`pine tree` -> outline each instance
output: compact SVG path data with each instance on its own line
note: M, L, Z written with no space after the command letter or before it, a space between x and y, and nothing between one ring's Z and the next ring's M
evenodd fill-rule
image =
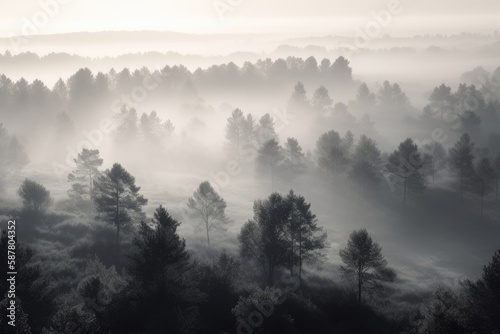
M130 273L133 279L128 288L127 294L121 302L121 309L129 315L124 318L122 312L116 312L113 332L125 332L130 325L138 327L141 332L154 333L193 333L197 323L198 315L197 305L203 300L203 294L196 288L192 273L192 265L190 261L190 256L186 249L185 240L180 237L176 230L181 223L171 217L161 205L156 211L151 225L142 221L139 230L134 240L136 251L130 255Z
M398 177L403 186L403 202L406 204L409 191L413 189L417 191L422 191L425 187L425 176L423 173L424 159L422 155L418 150L418 146L414 143L412 139L408 138L403 142L399 144L397 151L396 149L389 157L385 168L391 173Z
M343 278L357 282L358 304L362 303L362 292L368 290L380 288L380 282L389 281L393 281L397 274L387 266L387 262L382 254L382 250L378 243L374 242L371 237L365 229L352 232L348 241L347 247L341 250L339 254L344 264L340 267Z
M302 279L302 268L304 262L316 262L321 256L320 251L327 246L325 244L327 234L322 232L322 228L317 225L316 215L313 214L310 209L311 204L306 202L303 196L297 195L291 190L286 199L289 203L289 234L291 249L290 249L292 261L291 264L291 273L293 277L293 269L296 264L298 268L299 283Z
M348 154L342 146L342 141L339 135L336 131L330 131L320 136L316 145L316 152L318 159L318 165L330 175L333 188L336 175L345 171L348 165Z
M112 168L107 170L100 176L95 184L95 194L94 201L97 207L97 211L102 219L116 227L116 238L115 242L117 249L117 255L120 251L120 231L132 222L133 216L142 212L142 206L147 205L147 200L139 193L140 187L135 186L135 178L130 174L119 164L115 163Z
M68 180L72 185L69 195L78 199L87 198L85 199L91 200L94 194L94 187L93 189L94 182L100 174L99 169L102 166L103 162L99 155L99 150L86 149L84 148L80 154L79 152L77 159L73 159L76 165L76 169L68 175Z
M293 179L298 175L304 173L307 167L306 163L306 159L301 147L298 142L296 138L287 138L283 151L283 156L284 158L283 163L283 167L289 178L290 182L293 182Z
M217 229L224 229L224 225L228 223L229 221L225 214L226 204L224 200L215 190L208 181L204 181L199 185L198 189L194 192L192 197L188 199L188 203L187 204L191 215L196 218L201 219L206 229L207 243L210 248L210 231Z
M473 152L474 150L474 146L469 135L466 132L455 145L454 147L449 150L449 159L450 167L454 173L458 176L459 180L459 186L460 200L462 200L465 191L468 190L474 174L474 156Z
M493 187L495 179L495 171L489 159L485 157L480 160L475 168L475 172L473 178L473 183L475 191L480 197L481 203L481 223L483 220L483 213L484 197L493 190Z
M276 171L278 167L282 162L284 157L283 154L283 150L279 144L275 139L271 139L263 144L263 146L259 149L258 154L256 158L257 166L256 164L257 172L262 175L269 174L271 181L271 191L275 190L274 189L274 184Z

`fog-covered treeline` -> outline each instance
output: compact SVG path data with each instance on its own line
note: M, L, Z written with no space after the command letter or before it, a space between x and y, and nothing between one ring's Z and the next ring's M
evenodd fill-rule
M463 83L425 87L419 94L405 90L406 85L384 78L379 82L362 82L348 59L287 58L263 59L238 66L232 62L192 71L181 65L93 73L90 68L83 68L49 88L43 81L13 81L3 74L0 79L0 218L15 221L19 275L16 301L17 333L310 333L494 333L500 330L498 320L500 261L498 250L500 155L500 96L496 82L500 69L489 72L479 67L462 75ZM12 237L2 224L1 252L5 255ZM2 290L6 287L7 263L2 261Z

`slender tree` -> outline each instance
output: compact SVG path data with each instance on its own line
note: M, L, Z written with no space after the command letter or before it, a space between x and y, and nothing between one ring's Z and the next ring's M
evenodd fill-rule
M489 159L485 157L480 160L475 168L474 180L473 183L475 191L480 197L481 205L481 223L483 220L483 215L484 197L493 190L494 186L495 178L495 171Z
M500 180L500 155L496 155L493 161L493 167L495 171L495 199L497 202L499 197L498 195L498 191Z
M302 82L299 81L295 86L288 103L288 108L293 112L297 111L298 112L303 112L309 109L310 105L307 97L307 93Z
M223 229L225 224L229 223L229 219L225 216L226 203L222 197L218 194L208 181L204 181L199 186L191 198L188 199L187 205L191 215L196 218L201 219L206 229L207 243L210 248L210 231L217 229Z
M342 56L338 56L332 64L330 69L332 77L336 83L345 84L349 84L352 80L352 68L348 65L350 65L350 61Z
M20 143L15 136L10 135L1 122L0 124L0 192L2 192L5 182L17 174L29 161L23 146ZM0 81L0 87L2 84Z
M306 159L301 147L298 142L296 138L288 138L284 146L283 153L284 158L283 162L283 166L286 172L289 177L291 184L295 177L305 172L307 167L306 163Z
M273 286L276 272L279 267L289 266L291 260L290 255L290 243L287 232L290 209L290 202L286 200L283 196L277 193L272 193L267 200L259 200L254 203L254 219L244 224L238 237L240 245L240 253L243 258L255 262L262 270L262 275L267 286Z
M235 157L239 162L240 160L242 146L245 141L245 118L242 111L239 109L235 109L232 113L230 118L228 118L226 128L226 149L230 155Z
M450 167L454 173L458 176L459 180L459 184L460 200L463 200L463 195L465 191L469 186L474 174L474 156L473 152L474 150L474 146L469 135L466 132L455 145L454 147L449 150L449 161Z
M387 262L382 254L382 250L378 243L374 242L371 237L365 229L352 232L348 241L347 247L343 249L339 252L341 258L344 264L340 269L344 278L348 280L355 280L357 284L358 298L358 303L360 306L362 299L362 292L367 290L381 288L380 283L386 281L393 281L397 275L392 269L387 266Z
M320 86L314 93L311 102L313 108L318 111L325 111L332 106L333 101L329 95L328 88L327 90L324 86Z
M317 260L321 257L320 251L326 247L325 243L327 235L326 232L322 232L322 228L317 225L316 215L313 214L310 209L311 204L306 202L303 196L297 195L291 189L286 199L289 203L289 234L291 249L290 251L292 260L291 265L291 274L294 274L293 269L296 264L298 268L299 283L302 281L302 270L303 262L313 262Z
M421 192L425 187L425 176L423 172L424 160L423 156L418 150L418 146L414 143L412 139L408 138L398 146L398 149L393 152L389 157L386 165L386 169L400 179L403 186L403 201L406 205L408 194L410 189L414 189Z
M258 145L262 145L270 140L274 140L278 141L278 137L275 130L275 124L274 120L270 114L266 112L266 114L262 116L259 120L258 124L254 127L255 134L254 134Z
M123 228L131 223L134 215L142 212L142 206L146 205L148 201L143 196L139 194L140 187L136 186L134 177L129 173L119 164L115 163L112 168L105 171L94 184L95 186L95 195L94 199L100 218L116 227L116 239L115 241L118 255L120 251L120 232Z
M91 200L93 196L93 183L100 173L99 170L103 163L103 159L100 158L99 154L99 150L86 149L84 148L80 154L79 152L77 159L73 159L76 165L76 169L68 175L68 181L72 183L72 187L69 193L72 196L78 196L79 198L86 197Z
M271 191L275 190L274 189L274 184L275 176L277 168L282 162L284 157L282 148L279 144L276 139L271 139L263 144L263 146L259 149L258 154L256 158L256 169L259 174L269 174L271 181Z
M424 153L424 157L426 157L424 164L424 169L427 173L432 175L432 180L434 184L435 178L435 174L445 167L447 160L447 156L446 151L442 144L437 142L432 142L424 145L423 149Z
M375 108L376 103L376 99L375 94L371 92L366 83L363 82L359 87L357 92L356 99L354 103L355 108L358 112L369 113Z
M332 186L333 189L335 176L340 173L344 172L347 168L349 160L348 159L348 154L342 144L342 141L339 135L336 131L329 131L329 132L322 134L318 140L316 146L316 153L319 167L330 174Z

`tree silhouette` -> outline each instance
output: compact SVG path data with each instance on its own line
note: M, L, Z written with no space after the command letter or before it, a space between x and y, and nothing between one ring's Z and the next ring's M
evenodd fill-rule
M256 168L258 173L263 175L265 174L269 174L271 181L271 190L274 190L274 185L275 175L277 167L281 164L284 158L283 150L279 144L275 139L271 139L263 144L263 146L258 150L258 154L256 158L257 163Z
M348 130L341 139L341 147L349 158L350 154L351 156L353 145L354 147L355 139L354 134L349 130Z
M372 139L362 134L357 145L351 159L352 163L349 173L350 177L360 186L360 193L363 193L366 189L375 187L380 182L381 167L380 169L381 161L381 153L377 146L376 142Z
M304 173L307 167L306 163L306 159L301 147L298 142L296 138L288 138L282 151L284 159L282 165L291 182L293 182L293 179L298 175Z
M134 240L136 251L130 255L130 273L133 279L128 288L128 292L116 313L115 329L111 332L123 332L129 330L127 326L138 326L141 332L158 333L170 332L175 333L187 333L193 332L198 316L197 305L202 301L202 295L196 287L192 278L190 256L185 247L185 240L180 238L176 230L180 223L171 217L161 205L156 211L151 224L142 223ZM120 313L120 308L130 316L126 318Z
M330 59L326 58L324 58L321 62L319 68L320 73L326 78L327 77L330 75L331 67L331 63Z
M69 96L68 88L67 87L65 82L64 82L60 77L56 83L55 83L53 88L51 92L51 98L54 108L58 108L60 110L65 110L67 107Z
M392 84L388 81L385 81L379 91L377 96L380 110L383 111L399 112L403 111L407 109L409 105L409 100L405 93L401 90L400 86L396 83Z
M287 196L285 201L289 202L289 223L288 230L290 241L291 249L290 249L292 261L291 266L291 274L294 275L293 269L295 265L298 266L298 271L299 283L302 279L302 268L303 262L313 262L317 260L321 257L320 251L326 247L325 243L327 234L322 232L322 228L317 226L317 220L315 215L311 212L310 208L311 204L306 202L303 196L297 195L291 190Z
M230 118L227 119L226 132L226 149L229 154L234 157L239 161L241 160L241 154L246 145L250 144L253 139L255 127L254 121L251 114L248 114L246 118L243 113L240 109L235 109L232 113Z
M358 298L358 303L360 306L362 299L362 292L374 289L380 289L380 282L390 282L395 279L396 274L392 269L387 266L387 262L382 254L382 250L378 243L373 242L371 237L365 229L352 232L348 241L347 247L343 249L339 252L341 258L344 264L341 268L341 272L344 278L350 280L355 280L357 284Z
M90 101L91 101L94 93L94 77L90 69L84 68L79 70L72 76L68 79L69 101L69 106L73 109L78 111Z
M500 155L496 155L493 161L493 167L495 171L495 200L498 201L498 189L500 181Z
M325 112L326 111L332 106L333 100L330 98L328 90L323 86L320 86L314 93L311 102L312 107L317 111Z
M458 176L459 180L459 186L460 200L462 200L464 192L468 189L472 180L474 173L474 153L473 155L474 146L469 135L466 132L455 145L454 147L449 150L449 161L451 170Z
M370 92L370 91L366 83L362 83L359 87L357 93L355 102L355 106L356 108L359 112L368 113L374 109L376 104L376 98L374 93Z
M288 102L288 108L292 113L297 112L303 112L309 109L310 105L307 97L307 93L302 82L299 81L294 87L294 89Z
M396 149L389 157L386 165L386 169L397 177L403 184L403 203L406 204L408 195L410 189L414 189L417 191L422 191L425 187L425 177L423 173L424 159L418 150L418 146L414 143L412 139L408 138L403 142L399 144L397 151Z
M167 274L173 274L178 275L189 268L189 255L185 248L185 240L180 238L177 233L177 228L181 223L171 217L164 207L160 206L156 210L150 225L142 221L138 234L134 239L134 243L138 250L130 256L130 273L141 284L143 289L151 289L159 293L164 294L168 280Z
M240 254L242 258L260 267L262 276L266 285L273 286L276 271L280 268L288 268L293 276L296 267L298 276L301 280L303 263L308 262L315 262L321 258L321 250L325 248L326 234L322 232L322 228L318 227L316 216L310 211L310 204L305 201L304 197L297 195L291 190L285 197L277 193L271 194L268 199L255 201L254 206L254 218L244 224L238 237L240 248Z
M23 203L23 208L28 212L37 214L40 213L44 213L48 207L52 204L52 200L50 196L50 192L42 185L36 182L29 179L25 179L18 190L18 194L21 198Z
M335 81L335 82L344 84L349 83L352 81L352 68L348 65L350 64L349 60L348 60L342 56L340 56L335 60L331 66L331 73L332 77Z
M481 204L481 223L483 220L483 215L484 197L493 190L495 178L495 171L490 161L486 156L480 160L475 168L475 172L473 178L473 186L476 193L480 196Z
M429 106L433 109L435 113L439 113L442 114L447 112L453 109L456 102L455 98L451 91L451 87L444 85L446 84L441 84L440 86L435 88L429 98Z
M425 166L424 167L425 171L432 175L432 179L434 184L435 178L435 174L445 167L447 162L447 157L446 150L441 143L435 142L425 144L423 150L428 158L424 161Z
M139 193L140 187L135 186L135 178L130 174L119 164L115 163L111 168L102 173L94 184L95 186L95 195L94 200L100 217L106 222L110 223L116 227L116 238L115 242L117 249L117 255L120 251L120 231L130 224L133 218L133 215L142 212L142 206L147 205L147 200Z
M318 159L318 165L324 170L330 174L332 184L332 188L334 185L335 175L346 170L348 163L348 155L343 148L341 139L339 135L336 131L330 131L320 136L316 145L316 152Z
M289 265L291 260L290 253L290 242L287 236L288 221L290 210L290 203L278 193L272 193L268 199L255 201L254 206L254 219L244 224L238 237L240 248L240 254L242 258L254 262L261 268L261 272L266 285L273 286L276 272L279 267Z
M29 161L24 149L15 136L11 136L1 122L0 125L0 157L2 157L0 160L0 193L3 189L4 183L9 179L16 175Z
M151 111L149 115L143 113L140 119L139 124L139 133L143 141L146 145L148 147L152 146L161 147L170 140L175 128L170 120L163 121L157 115L156 111Z
M262 145L268 141L273 139L278 141L278 137L275 131L275 126L274 128L275 123L273 119L270 114L267 113L260 118L258 123L255 128L255 137L257 141L258 145Z
M84 148L80 154L79 152L77 159L73 159L76 165L76 169L68 175L68 181L72 183L72 187L70 191L70 195L80 199L86 196L90 201L94 194L94 190L93 186L94 180L98 177L100 173L98 169L102 166L103 160L99 155L99 150L86 149Z
M123 146L123 147L127 146L127 149L131 148L127 145L135 143L137 138L138 132L138 118L136 110L133 108L128 109L125 105L121 109L119 114L115 115L119 123L115 130L115 139L117 144Z
M201 219L205 226L208 246L210 247L210 231L217 229L223 229L225 223L226 225L229 221L225 214L226 204L224 200L215 190L208 181L204 181L199 185L198 189L194 192L192 197L188 199L187 205L190 211L190 213L193 217Z

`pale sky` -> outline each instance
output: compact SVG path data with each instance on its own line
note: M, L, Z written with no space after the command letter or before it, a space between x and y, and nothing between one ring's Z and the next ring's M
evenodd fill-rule
M500 30L500 0L459 1L454 0L350 0L346 1L332 0L188 0L143 0L139 1L111 0L55 0L23 1L1 0L1 8L0 17L0 36L22 35L30 24L36 27L36 34L47 34L81 31L126 30L155 30L194 33L259 33L282 32L310 34L355 34L355 29L374 19L374 12L387 10L390 2L399 3L400 13L391 15L391 23L386 27L387 33L394 35L401 34L414 34L431 32L452 33L467 31L491 33L495 30ZM221 11L227 10L220 16L216 9L218 4Z

